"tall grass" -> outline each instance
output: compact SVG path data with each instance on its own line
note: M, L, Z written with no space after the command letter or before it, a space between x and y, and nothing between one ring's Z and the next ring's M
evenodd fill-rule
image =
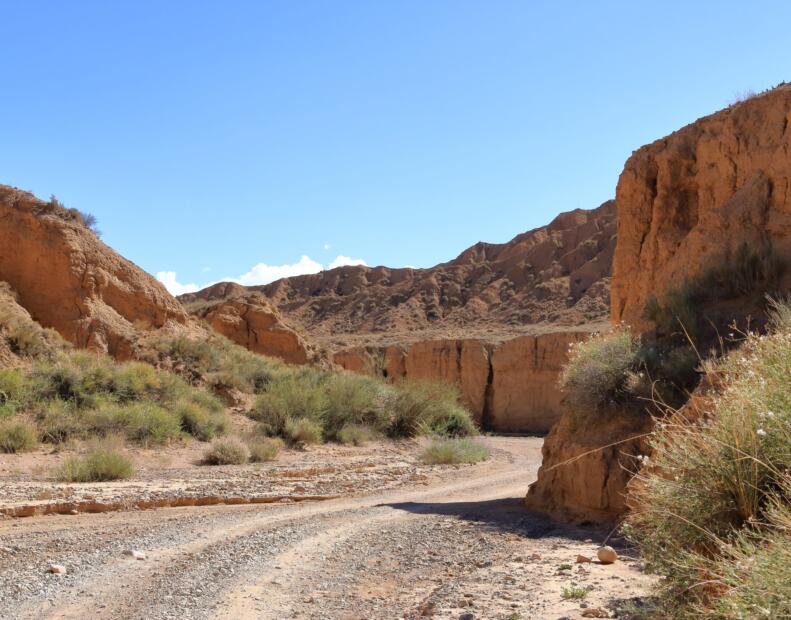
M423 451L421 457L424 462L430 464L473 464L488 459L491 452L482 444L469 438L451 438L435 440Z
M660 421L651 441L651 463L634 481L629 495L630 513L624 528L653 568L665 576L661 599L673 617L788 617L791 613L790 589L791 577L791 537L789 507L791 503L791 308L775 304L771 335L750 334L740 349L707 366L709 381L720 388L703 414L681 410Z
M135 472L132 462L113 446L108 444L94 446L85 456L74 456L66 459L60 467L56 470L55 475L58 480L66 482L102 482L127 479L133 476Z

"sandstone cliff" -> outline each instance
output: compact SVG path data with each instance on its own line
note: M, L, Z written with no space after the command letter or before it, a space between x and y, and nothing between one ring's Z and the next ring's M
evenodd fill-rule
M641 330L652 327L643 317L646 301L652 294L660 298L670 288L697 274L709 264L735 252L742 243L754 249L771 247L782 259L791 259L791 131L791 85L785 85L713 114L636 151L626 163L617 185L616 200L618 207L618 243L615 251L611 292L613 322L624 321ZM787 270L782 289L791 287L791 270Z
M639 331L652 330L653 324L644 317L645 302L653 295L661 300L666 292L735 254L745 244L752 249L770 248L783 261L791 265L791 129L791 86L783 86L702 119L635 152L626 163L617 187L618 235L612 278L612 321L625 321ZM564 520L602 522L614 520L624 512L627 484L638 464L631 456L644 452L643 439L629 439L651 431L652 419L618 411L596 424L576 425L572 414L567 412L545 440L542 467L528 494L525 505ZM752 311L748 298L732 300L727 312ZM788 291L791 286L788 269L778 288Z
M63 218L50 203L39 200L31 194L6 186L0 186L0 280L8 283L15 292L20 305L42 326L53 328L75 345L109 353L120 358L132 357L140 331L163 327L170 322L185 323L188 317L182 306L152 277L101 242L96 235L78 222Z
M530 486L525 502L526 508L547 514L560 521L576 523L609 523L614 521L626 510L626 487L633 474L640 467L636 457L645 454L647 450L645 440L652 427L650 416L624 412L611 414L599 420L590 420L584 425L578 424L572 415L565 412L560 421L549 433L542 448L542 463L537 480Z
M240 345L254 352L279 358L289 363L304 364L314 359L315 355L302 336L285 323L281 315L264 296L256 292L248 293L241 287L232 295L226 283L214 286L204 300L195 301L189 308L192 314L205 320L214 330Z
M586 338L588 331L570 331L518 337L499 344L472 339L420 341L404 347L398 346L355 348L336 353L332 359L335 363L349 370L384 376L396 380L407 378L442 380L457 385L463 402L485 429L503 432L546 433L561 416L561 395L557 387L558 376L568 357L569 344Z
M498 341L533 331L538 324L573 326L605 321L609 314L608 286L615 240L615 204L611 201L591 211L579 210L559 215L547 226L522 234L505 244L479 243L463 252L455 259L428 269L390 269L383 267L342 267L316 274L283 279L268 285L247 289L264 294L290 322L310 339L333 351L358 346L412 343L419 340L452 340L473 338ZM186 304L218 295L216 286L213 291L206 290L179 297ZM239 295L238 286L223 284L224 296Z

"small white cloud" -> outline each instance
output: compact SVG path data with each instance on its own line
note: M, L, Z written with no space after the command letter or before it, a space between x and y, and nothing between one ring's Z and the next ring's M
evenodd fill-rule
M254 266L251 270L237 278L228 278L227 280L248 286L266 284L285 277L291 277L299 275L312 274L320 272L323 268L322 264L315 261L306 255L303 255L297 263L281 265L269 265L265 263L260 263Z
M200 287L194 283L186 284L179 283L177 280L176 272L172 271L157 272L156 277L166 288L174 296L198 291Z
M323 245L323 249L326 251L330 250L332 246L328 243L326 243Z
M204 273L211 271L211 267L207 267L209 266L202 268L201 272Z
M263 285L282 278L318 273L326 269L333 269L341 266L368 265L363 259L353 259L347 256L339 255L327 266L312 259L304 254L295 264L271 265L264 263L258 263L247 272L237 277L228 277L198 285L193 283L185 284L178 282L176 271L161 271L156 274L156 278L163 283L169 292L174 295L179 295L198 291L221 281L234 282L246 286ZM203 268L202 272L210 271L210 268Z
M328 270L343 266L367 266L367 262L362 259L353 259L347 256L338 255L327 267Z

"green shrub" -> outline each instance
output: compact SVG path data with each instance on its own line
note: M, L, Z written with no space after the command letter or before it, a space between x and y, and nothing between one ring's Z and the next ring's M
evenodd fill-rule
M37 416L37 423L41 440L46 443L59 444L83 436L86 430L83 420L74 404L57 398L43 402L40 407Z
M6 420L0 422L0 452L9 453L14 453L26 451L33 449L37 445L37 440L35 427L28 423L22 421Z
M367 426L384 429L387 424L382 383L363 376L342 372L330 376L324 385L326 401L322 415L326 438L332 440L338 438L338 434L344 429L351 426Z
M247 463L249 456L248 448L240 441L234 438L229 437L215 440L205 452L203 459L203 463L207 465L221 465L236 464L238 465Z
M567 586L562 589L561 596L564 600L581 600L586 598L590 591L589 587L580 586L574 585L570 585L572 586Z
M458 405L458 390L453 386L444 382L424 380L405 380L396 385L388 398L387 407L391 416L386 432L392 438L409 437L430 433L459 435L474 434L475 427L468 413Z
M784 512L776 507L787 507L791 501L791 380L791 329L786 321L791 311L781 306L775 313L775 333L768 336L749 335L742 348L707 366L712 385L721 386L703 417L690 419L676 412L660 422L650 442L652 450L651 468L645 468L630 486L629 503L633 508L627 519L625 532L638 544L651 567L665 576L662 597L674 617L697 616L721 617L718 599L738 607L746 601L773 600L762 595L773 581L762 584L746 575L757 566L767 573L778 559L789 555L788 549L774 548L769 544L788 544L787 530L775 530L771 523L785 520ZM789 607L778 606L767 617L782 617ZM776 578L791 579L788 566L778 569ZM753 557L758 559L738 565L733 560ZM756 612L743 607L744 617L756 617Z
M303 418L320 423L324 415L327 404L326 392L322 385L318 384L311 375L298 375L296 373L279 379L268 386L267 391L257 397L251 416L260 422L269 435L287 437L286 427L288 423L294 420Z
M340 429L335 435L335 439L342 444L349 444L357 446L361 446L370 441L376 436L376 432L371 427L357 424L347 424Z
M428 464L470 464L479 462L489 458L490 452L487 447L477 441L467 438L453 438L449 439L435 440L422 452L421 459Z
M226 430L228 422L224 413L211 412L194 403L188 402L184 402L175 407L174 411L180 422L181 428L187 433L202 441L209 441L219 434L223 434Z
M98 482L128 479L134 475L134 467L129 459L113 447L98 447L92 449L87 455L80 457L69 457L56 471L56 476L58 480L66 482Z
M571 346L569 360L561 375L560 384L565 396L567 404L576 412L586 414L601 411L623 401L628 391L627 387L632 374L638 368L639 362L640 342L639 337L633 336L628 328L620 326L607 333L592 335L588 340Z
M129 440L145 445L151 444L162 445L179 436L181 429L180 421L177 416L157 405L149 402L139 402L118 406L114 409L112 414L117 420Z
M278 438L265 438L252 440L247 443L251 462L265 462L275 460L283 446L283 442Z
M185 379L194 384L202 380L212 385L221 385L230 386L247 393L261 393L269 383L282 374L287 372L287 366L278 360L255 354L217 334L213 334L208 339L196 340L183 337L161 338L152 345L158 352L176 363Z
M292 444L313 444L322 442L323 428L320 421L304 417L302 418L292 418L287 420L284 431L285 438Z

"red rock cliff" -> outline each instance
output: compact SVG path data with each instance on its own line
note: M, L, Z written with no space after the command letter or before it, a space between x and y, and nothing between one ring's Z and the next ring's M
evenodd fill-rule
M25 192L6 186L0 186L0 281L5 281L15 290L20 303L40 325L54 328L65 338L77 346L106 352L121 358L131 357L140 330L162 327L170 321L186 323L187 316L181 305L151 276L101 242L96 235L80 224L53 214L46 203Z
M626 322L641 330L651 326L642 316L647 298L653 294L660 298L669 288L696 274L710 261L717 260L746 242L751 248L766 247L770 242L780 257L791 258L791 87L786 85L701 119L666 137L636 151L626 163L617 185L618 229L611 289L612 320ZM789 270L784 285L789 288Z

